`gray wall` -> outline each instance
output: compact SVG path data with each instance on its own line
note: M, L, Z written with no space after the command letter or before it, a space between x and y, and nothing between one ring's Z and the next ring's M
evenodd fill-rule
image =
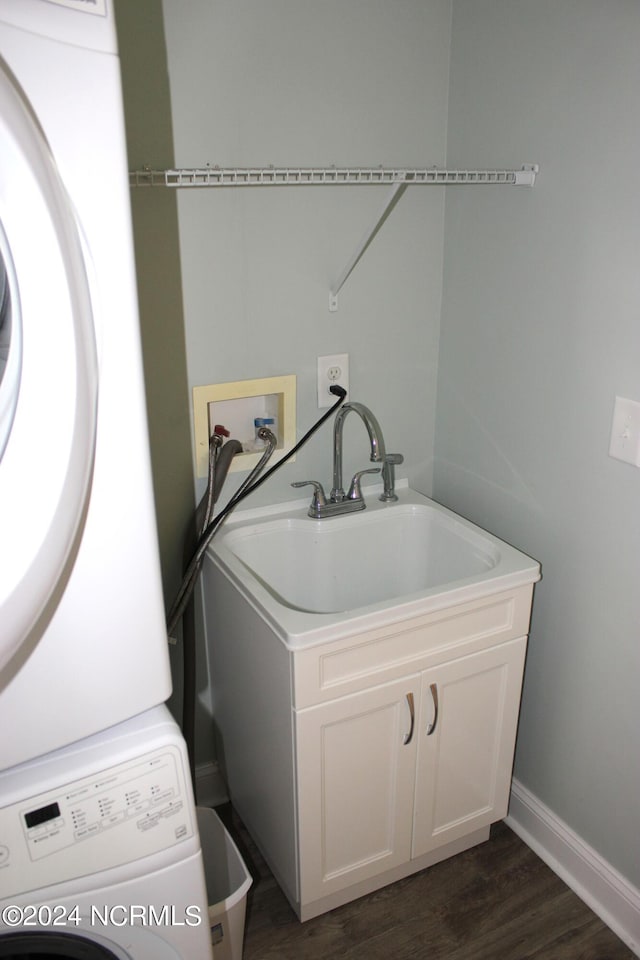
M634 0L537 0L455 0L452 32L448 159L449 165L541 163L539 180L532 191L449 190L446 199L445 262L436 430L434 496L541 560L544 580L537 586L515 769L518 779L633 883L640 886L637 839L640 834L640 592L638 588L640 528L640 472L607 456L615 393L640 400L640 194L636 185L640 140L640 5Z
M388 449L406 454L405 473L424 491L431 491L433 430L442 268L443 192L417 188L405 195L343 289L338 313L328 312L329 287L347 262L390 188L297 188L181 191L178 198L189 384L193 385L294 373L298 377L297 412L298 437L317 419L316 356L349 352L352 398L370 405L381 421ZM179 0L164 0L177 165L358 165L443 163L445 153L450 1L322 0L190 0L188 18ZM253 504L291 499L291 480L331 478L331 427L327 424L307 448L257 493ZM354 455L344 471L369 466L366 432L354 418L348 418L348 444ZM230 476L225 493L232 491L235 475Z

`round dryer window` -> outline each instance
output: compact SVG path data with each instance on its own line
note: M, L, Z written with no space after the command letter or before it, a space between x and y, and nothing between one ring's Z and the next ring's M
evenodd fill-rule
M77 550L90 487L94 450L97 394L97 376L90 288L80 229L40 127L8 68L0 57L0 624L0 690L12 677L41 635L62 593Z
M7 937L0 936L0 960L46 960L53 957L59 960L129 960L131 959L118 948L112 949L86 937L61 933L33 933L11 933Z
M186 954L178 953L172 944L147 928L137 925L119 926L105 937L93 931L64 932L51 930L13 931L7 934L0 932L0 960L48 960L52 958L59 960L149 960L184 960Z

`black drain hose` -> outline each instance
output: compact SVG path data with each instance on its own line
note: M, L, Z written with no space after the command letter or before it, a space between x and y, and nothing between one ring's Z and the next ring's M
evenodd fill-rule
M339 399L327 411L282 458L252 483L243 488L233 496L227 504L202 532L198 540L187 569L197 567L201 562L207 548L219 527L230 513L247 497L257 489L284 464L301 449L327 419L333 415L344 401L348 392L340 385L332 385L328 390ZM184 668L183 693L183 732L188 750L194 793L196 789L195 780L195 722L196 688L195 625L192 604L188 604L183 614L183 646Z

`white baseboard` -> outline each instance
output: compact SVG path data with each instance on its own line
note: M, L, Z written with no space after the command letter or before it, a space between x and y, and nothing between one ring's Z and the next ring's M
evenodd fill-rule
M506 823L627 945L636 956L640 956L640 891L632 885L537 798L515 779L512 785L510 808Z
M211 761L196 765L196 801L199 806L212 807L229 801L226 785L222 777L217 763Z

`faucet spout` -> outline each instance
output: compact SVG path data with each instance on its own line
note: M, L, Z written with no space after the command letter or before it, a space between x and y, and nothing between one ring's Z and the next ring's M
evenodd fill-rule
M363 404L356 402L349 402L342 406L335 417L333 439L333 488L331 492L331 501L338 502L345 500L345 493L343 487L342 471L343 431L344 422L348 414L352 411L358 415L366 427L369 438L371 450L370 458L371 462L384 462L386 454L383 436L380 425L372 411Z

